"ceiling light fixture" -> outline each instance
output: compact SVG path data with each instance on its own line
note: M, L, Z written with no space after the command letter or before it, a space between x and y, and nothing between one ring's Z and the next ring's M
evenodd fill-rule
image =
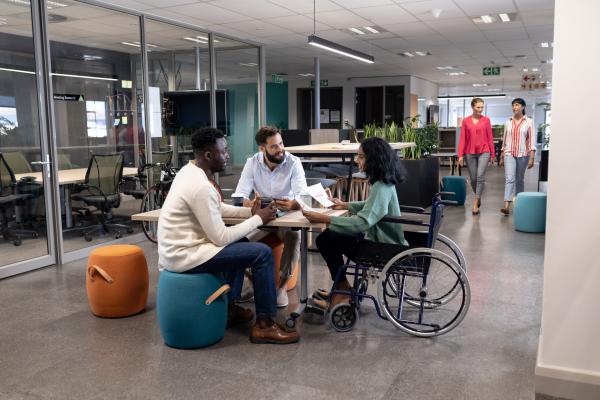
M51 75L56 76L67 77L83 79L92 79L106 81L118 81L118 79L114 78L110 78L91 76L79 75L67 74L55 73L51 73Z
M0 25L6 25L8 23L6 19L4 18L0 18Z
M90 55L85 55L85 54L82 56L83 60L88 61L90 61L102 59L104 58L102 56Z
M523 72L527 72L530 70L527 68L523 68L522 70Z
M489 95L482 96L474 95L458 95L438 96L438 100L455 99L459 99L470 100L475 97L477 97L483 99L501 98L505 98L507 94L491 94Z
M492 23L494 22L494 18L489 15L482 15L481 18L482 22L488 24L488 23Z
M0 71L14 72L19 73L30 74L35 75L35 72L31 71L15 69L5 68L0 67Z
M349 30L355 33L360 35L364 35L366 33L361 30L357 28L351 27L353 28L349 28Z
M199 38L185 37L182 39L190 41L197 43L204 44L208 44L208 41L203 40Z
M532 68L531 71L534 72L538 72L539 70L539 68Z
M430 52L426 51L415 51L415 54L421 56L426 56L431 54Z
M502 22L510 22L511 20L508 14L506 13L500 13L499 16Z
M547 42L541 42L540 45L540 47L544 48L548 48L549 47L549 43Z
M141 46L140 42L134 41L136 42L121 42L121 44L140 48ZM158 48L158 46L148 43L146 43L146 46L152 48Z
M259 64L252 62L248 62L250 63L239 63L239 65L249 67L254 67L258 65Z
M313 34L313 35L308 36L308 44L317 47L339 54L361 61L368 63L374 63L374 57L358 51L349 48L344 46L319 37Z
M376 34L380 32L376 29L372 27L368 26L364 26L363 28L368 31L374 34Z
M304 77L310 77L315 75L311 73L310 73L300 73L297 75Z
M475 83L471 85L474 87L486 87L490 85L486 83L485 83Z
M399 54L407 57L414 57L415 55L410 52L403 52Z
M437 67L436 68L436 69L441 70L452 70L457 68L453 66L439 66Z
M456 71L458 72L452 72L446 73L450 76L459 76L466 75L466 73L461 71Z

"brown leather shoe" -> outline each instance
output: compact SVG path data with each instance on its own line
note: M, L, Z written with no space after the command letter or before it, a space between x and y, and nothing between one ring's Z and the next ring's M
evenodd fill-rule
M501 213L505 215L506 216L510 215L509 214L509 210L508 208L504 208L504 207L500 209Z
M228 319L227 326L233 326L238 324L245 323L252 321L254 317L254 314L252 310L241 307L237 305L235 305L228 310Z
M276 323L273 323L270 327L260 328L258 324L254 324L251 330L250 337L250 342L257 344L269 343L276 344L287 344L294 343L299 341L299 333L296 331L287 331Z

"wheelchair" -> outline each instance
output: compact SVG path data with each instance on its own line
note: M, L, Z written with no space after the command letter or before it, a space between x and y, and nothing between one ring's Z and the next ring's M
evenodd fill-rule
M409 207L400 208L405 212L428 216L430 220L387 216L382 221L428 228L425 230L405 231L405 237L410 245L406 246L371 242L366 240L361 240L358 245L357 254L353 263L349 262L340 269L329 293L321 291L321 298L331 301L331 296L338 293L350 296L350 302L338 304L328 311L328 319L333 329L339 332L350 331L358 321L363 300L370 298L379 317L388 321L403 332L419 337L432 337L444 334L458 326L467 314L470 303L470 287L466 272L466 262L463 254L453 241L439 233L443 218L443 211L445 204L454 204L450 201L442 200L442 195L451 194L443 192L434 196L430 214L421 208ZM341 290L336 288L337 284L345 274L352 285L352 290ZM377 289L377 297L368 293L369 283L375 284ZM314 312L315 308L310 305L306 307ZM319 297L318 290L313 297Z

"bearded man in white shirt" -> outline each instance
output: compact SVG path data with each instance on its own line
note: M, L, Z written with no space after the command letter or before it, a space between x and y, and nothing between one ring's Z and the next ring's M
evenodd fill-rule
M274 199L277 206L280 210L296 210L300 208L294 197L301 194L306 193L307 186L303 167L299 158L286 152L281 136L277 128L266 126L259 129L255 135L255 139L260 151L248 159L243 169L235 192L232 196L244 197L244 205L250 205L249 197L253 191L256 197L268 197ZM284 242L284 249L281 257L279 286L277 290L277 307L284 307L288 305L287 282L300 256L300 231L287 228L280 228L275 230L256 232L250 236L250 240L255 241L260 240L270 233L274 233Z
M157 230L159 263L159 268L179 273L222 273L231 287L229 295L229 319L230 323L249 322L253 317L252 312L233 304L240 294L244 270L250 266L253 272L256 310L256 322L251 330L250 340L255 343L292 343L300 340L297 331L289 332L275 323L273 319L276 314L276 293L273 273L274 263L271 249L266 244L249 242L245 237L260 226L275 218L274 207L261 208L259 203L255 201L252 208L231 206L224 203L220 189L214 181L214 174L223 171L229 159L226 140L220 129L206 128L195 133L192 138L192 146L195 157L177 173L161 211ZM221 217L240 217L248 219L242 223L231 227L226 227Z

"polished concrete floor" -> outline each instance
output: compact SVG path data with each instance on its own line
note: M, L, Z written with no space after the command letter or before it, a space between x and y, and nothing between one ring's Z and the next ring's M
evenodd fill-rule
M448 208L443 231L460 245L467 256L472 293L471 308L463 323L451 333L432 339L423 339L407 336L385 321L378 319L373 309L367 307L354 331L336 334L325 324L301 324L301 342L290 346L249 344L247 325L228 330L223 341L210 348L186 351L169 348L163 344L156 321L155 297L158 274L156 249L150 242L142 243L152 273L147 311L134 317L118 319L101 319L90 315L85 292L85 260L33 272L0 281L0 399L7 399L293 399L534 399L534 372L541 312L544 235L519 233L513 229L512 219L500 215L503 172L494 166L488 172L488 188L484 196L481 216L471 216L470 205ZM317 253L310 253L309 289L329 284L323 262ZM528 172L526 190L536 190L536 171Z

